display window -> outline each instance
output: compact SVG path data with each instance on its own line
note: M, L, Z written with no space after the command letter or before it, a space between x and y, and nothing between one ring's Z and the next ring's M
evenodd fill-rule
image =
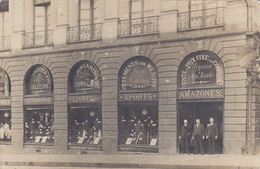
M69 114L69 127L70 125L69 132L69 144L72 145L81 145L85 146L92 145L101 145L102 143L102 125L101 120L102 120L100 108L75 108L77 109L72 109Z
M53 143L54 141L54 115L52 110L29 110L31 111L27 111L25 118L25 124L24 128L25 132L24 131L25 142L28 143Z
M0 144L9 144L11 143L12 133L11 114L11 110L10 97L11 87L9 78L7 74L4 70L0 69Z
M53 80L50 72L45 66L41 65L35 65L28 71L25 77L24 103L24 143L28 145L28 144L33 145L53 145L54 141L54 122L53 99Z
M193 153L195 154L200 153L202 154L207 153L211 154L222 153L223 147L223 123L224 101L224 67L222 62L216 54L211 51L200 51L194 52L185 57L181 63L178 70L178 87L177 91L178 115L178 129L177 142L179 153Z
M8 111L0 111L0 142L10 142L11 140L12 135L11 130L11 112L10 110Z
M121 106L119 112L120 112L119 121L120 137L119 142L120 140L120 145L126 144L133 145L146 145L144 146L154 145L154 146L158 143L153 143L154 139L158 139L158 118L157 107L155 106L137 106L135 105L131 106L127 105L129 106Z
M69 74L68 83L68 118L68 144L70 149L102 150L102 120L101 97L101 75L99 70L95 64L87 60L83 60L74 65L71 70Z
M156 67L151 60L145 57L141 56L137 56L130 59L125 62L122 66L119 73L119 81L118 104L118 136L119 150L124 151L129 151L158 152L158 84L158 73Z

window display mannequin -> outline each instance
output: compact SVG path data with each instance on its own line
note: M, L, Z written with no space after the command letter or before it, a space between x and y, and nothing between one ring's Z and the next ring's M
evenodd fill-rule
M10 141L11 139L11 121L9 112L4 112L3 120L1 121L0 128L0 140L6 141Z

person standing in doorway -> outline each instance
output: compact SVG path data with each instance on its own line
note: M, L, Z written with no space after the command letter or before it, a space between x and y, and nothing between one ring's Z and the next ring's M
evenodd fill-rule
M191 128L189 124L188 125L188 120L186 119L184 119L184 123L181 127L179 136L179 140L181 144L181 151L179 152L184 153L189 153L189 143L191 132Z
M202 143L205 138L205 130L204 125L200 123L200 119L196 119L196 125L195 123L192 135L192 140L194 141L194 145L195 151L194 149L194 154L197 154L198 152L198 147L200 147L200 153L203 154L204 154L203 145Z
M208 139L209 151L210 154L215 154L215 141L218 137L218 128L217 124L214 123L214 118L211 117L209 121L211 122L207 125L206 130L206 139Z

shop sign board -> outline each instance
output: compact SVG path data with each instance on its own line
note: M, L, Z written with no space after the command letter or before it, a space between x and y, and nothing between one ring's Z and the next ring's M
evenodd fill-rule
M9 96L9 90L10 92L9 85L9 78L6 72L0 69L0 96Z
M73 67L73 68L70 74L69 81L70 89L71 89L70 93L78 93L88 91L92 91L101 87L101 75L99 70L96 65L95 66L92 62L86 61L82 61Z
M186 57L181 64L179 68L178 75L178 86L181 87L203 86L211 85L220 86L224 86L224 70L223 65L221 61L217 55L211 52L207 51L200 51L191 54Z
M10 98L0 98L0 106L10 106L11 104Z
M94 103L101 102L101 96L99 95L69 95L68 97L68 101L70 104L79 103Z
M39 65L35 67L30 73L27 80L26 81L27 84L26 85L28 88L28 94L37 94L44 93L42 94L51 93L52 83L52 78L48 69L45 67L41 65Z
M150 60L146 59L142 59L134 58L136 59L132 59L124 64L120 70L119 78L120 82L119 80L120 91L132 91L134 90L139 91L146 90L150 91L154 91L158 90L158 74L157 69L153 63Z
M51 96L45 96L41 97L25 97L24 100L24 105L48 105L53 104L53 97Z
M119 101L121 102L138 101L158 101L158 92L139 92L131 93L133 92L130 92L126 93L119 93Z
M206 89L188 89L178 90L177 95L178 99L209 99L220 98L224 98L224 88L208 88Z

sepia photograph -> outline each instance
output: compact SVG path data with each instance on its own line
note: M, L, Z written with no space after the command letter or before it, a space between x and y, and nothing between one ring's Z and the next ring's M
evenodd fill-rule
M260 0L0 0L0 169L164 169L260 169Z

